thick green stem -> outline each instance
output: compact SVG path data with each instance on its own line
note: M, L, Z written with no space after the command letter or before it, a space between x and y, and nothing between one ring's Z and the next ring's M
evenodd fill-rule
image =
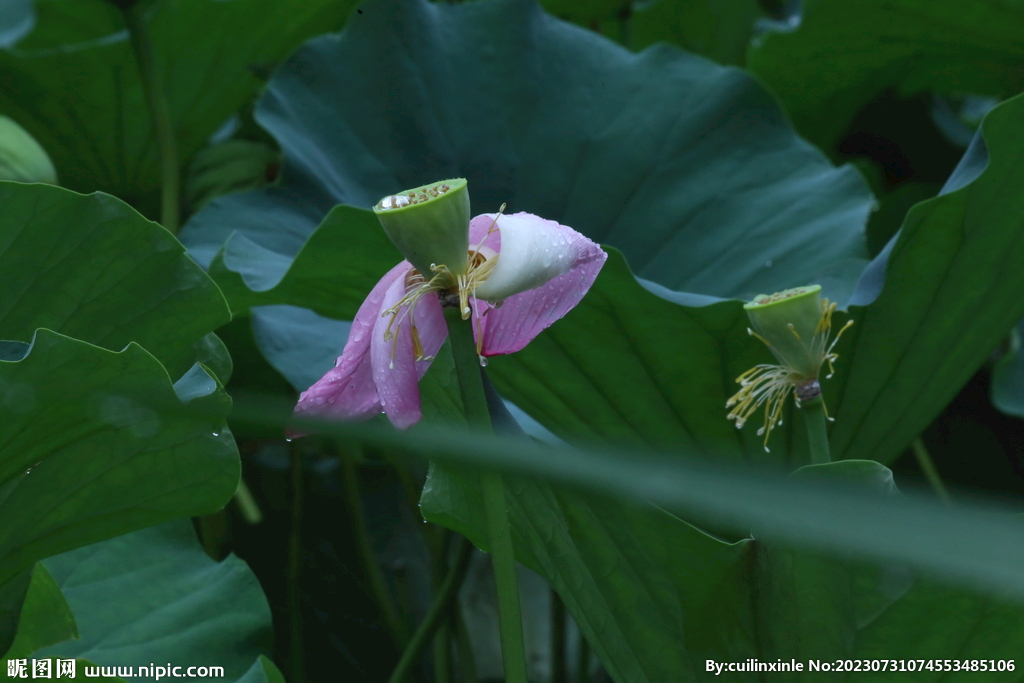
M132 47L138 66L145 96L157 142L161 172L161 224L171 233L176 234L179 227L179 204L180 184L177 151L170 111L165 92L162 74L156 63L155 54L145 21L142 3L135 3L123 9L124 18L129 34Z
M468 569L473 545L466 538L460 537L456 560L441 586L426 616L419 626L406 647L390 678L388 683L403 683L407 680L412 669L422 653L425 646L429 643L455 597Z
M947 490L943 483L931 458L929 453L920 437L918 437L913 440L912 447L917 461L921 469L932 488L941 501L947 505L951 504L951 500Z
M506 683L528 683L520 601L515 568L514 553L505 497L505 489L501 474L494 470L483 470L481 474L481 485L499 606L499 627ZM470 427L479 430L491 430L491 425L472 328L472 320L463 320L458 309L448 308L445 312L455 366L467 421Z
M812 464L823 464L831 462L829 445L826 424L826 418L823 400L819 397L814 399L802 402L801 407L803 411L807 427Z

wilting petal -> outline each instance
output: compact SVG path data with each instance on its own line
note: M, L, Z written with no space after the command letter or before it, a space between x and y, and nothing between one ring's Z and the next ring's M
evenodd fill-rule
M370 342L370 356L373 380L380 403L392 424L399 429L405 429L418 422L421 416L420 395L418 384L419 375L414 350L410 318L392 321L391 314L379 315L372 332ZM379 309L381 313L394 306L403 298L406 292L405 277L393 282L387 290ZM385 339L389 324L392 339ZM399 311L399 315L405 312L404 308Z
M469 241L471 248L482 244L498 252L501 246L501 237L500 232L494 219L497 214L483 214L473 218L470 222L469 227Z
M437 354L448 335L447 326L437 293L430 293L421 300L415 310L415 318L418 334L422 347L424 356L431 359ZM431 360L421 360L416 362L418 378L422 379L430 366Z
M301 395L295 410L296 415L331 417L343 420L358 420L367 419L381 412L381 406L373 379L370 358L371 335L381 312L386 293L394 283L403 281L406 274L413 267L404 260L383 276L360 307L353 321L346 344L334 367Z
M510 296L499 308L492 308L484 313L485 306L480 306L480 331L483 335L482 355L488 356L512 353L521 349L541 332L577 305L592 285L608 255L595 243L570 228L551 221L542 221L548 224L545 231L549 233L548 242L568 254L568 269L542 286ZM502 227L503 239L498 265L505 256L509 234ZM550 239L550 232L556 230L558 234L557 239ZM567 257L559 254L557 263L562 264ZM482 287L476 293L480 295Z
M497 225L500 232L500 248L489 246L499 252L497 264L486 281L477 287L476 296L491 302L501 301L519 293L538 288L564 274L577 265L581 250L587 245L596 246L577 232L554 221L544 219L528 213L497 217Z

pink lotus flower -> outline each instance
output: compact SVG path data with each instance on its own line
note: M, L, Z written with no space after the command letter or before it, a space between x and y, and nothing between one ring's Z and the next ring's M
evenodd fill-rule
M596 278L608 255L598 245L570 228L525 212L512 215L486 214L473 218L469 225L468 273L459 277L457 290L436 284L440 275L428 280L407 261L402 261L382 277L363 303L353 321L347 343L334 368L301 395L294 414L352 421L368 419L384 411L395 428L406 429L421 419L419 382L448 335L441 304L461 307L464 319L472 314L478 354L483 357L516 352L578 304ZM432 266L435 272L446 270L444 266Z

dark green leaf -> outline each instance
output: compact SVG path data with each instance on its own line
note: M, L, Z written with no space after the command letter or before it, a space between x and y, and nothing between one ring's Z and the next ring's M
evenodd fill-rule
M62 592L45 565L36 562L31 571L31 579L17 626L17 635L11 649L4 655L7 659L28 657L45 647L80 637L75 618Z
M982 128L989 151L980 142L971 149L943 195L913 207L900 234L865 273L852 312L855 323L837 347L836 377L823 382L824 397L836 420L831 437L833 457L891 461L919 434L976 370L1010 327L1024 315L1024 271L1015 265L1024 262L1024 247L1018 227L1024 222L1024 176L1018 161L1024 154L1024 138L1016 124L1024 114L1024 98L1016 98L991 111ZM717 456L755 455L756 447L746 432L735 434L724 420L724 400L738 388L732 379L756 363L772 361L760 342L745 335L746 320L738 304L728 302L697 308L661 302L630 282L624 267L613 255L583 303L518 354L494 359L490 366L501 392L554 432L633 441L694 444ZM770 446L793 464L806 463L801 412L786 408L796 416L773 434Z
M284 677L271 660L262 654L242 678L238 679L238 683L285 683Z
M233 494L240 474L235 444L224 423L231 403L214 378L198 366L173 387L159 362L134 342L118 354L45 330L38 330L28 355L19 362L0 362L0 405L4 405L5 425L0 440L0 511L5 521L0 533L0 581L5 581L40 558L178 517L217 511ZM182 410L185 399L193 413L166 413L170 406Z
M15 639L19 621L33 573L33 566L27 566L4 582L0 584L0 650L5 653L9 650ZM0 498L10 493L11 485L0 487Z
M1024 240L1021 229L1024 224L1024 135L1019 124L1024 116L1024 97L1015 97L992 110L983 121L980 132L940 196L912 207L895 241L868 268L851 303L856 323L837 349L840 354L835 381L841 388L831 439L833 457L871 458L884 462L892 461L930 422L982 364L1012 326L1024 316L1024 268Z
M158 155L137 68L120 15L114 4L97 0L75 2L37 0L38 21L34 30L14 47L0 52L0 69L5 86L0 94L0 108L35 136L50 155L64 184L79 191L103 190L136 202L159 188ZM159 0L148 4L146 14L157 60L163 76L180 156L183 164L233 113L259 90L269 71L299 43L312 35L337 28L355 3L350 0L235 0L229 3L212 0Z
M224 666L226 680L260 681L250 669L264 668L258 659L273 644L269 608L256 577L242 560L232 556L219 563L209 559L198 542L190 520L178 520L68 552L45 561L76 615L82 638L36 652L36 657L84 657L101 666L123 666L155 663L183 667L192 666Z
M634 11L630 17L629 48L641 49L658 42L668 42L723 64L744 64L756 21L764 15L757 0L658 0Z
M505 477L517 559L549 579L615 680L645 681L694 680L706 657L739 661L757 655L753 640L754 618L745 571L752 559L749 541L732 544L721 542L655 506L614 502L525 477ZM462 467L434 463L420 506L426 518L464 533L480 547L488 547L482 504L474 477Z
M207 275L189 258L174 237L114 197L99 194L84 196L57 187L0 182L0 286L5 294L0 301L0 327L5 338L28 342L37 328L47 328L118 352L134 340L157 357L175 379L196 361L198 349L193 346L208 333L230 319L223 297ZM225 370L223 358L214 364Z
M1024 5L1003 0L967 4L953 0L871 0L853 3L842 0L804 0L800 20L762 37L752 47L747 64L779 95L802 135L829 150L866 102L890 87L903 96L932 91L943 93L974 93L1005 98L1024 89L1024 75L1019 67L1024 57Z
M848 291L864 257L864 223L872 200L860 176L851 168L838 169L794 134L770 94L747 75L663 45L636 56L596 35L553 19L525 0L432 5L422 0L379 0L369 3L340 36L311 40L277 72L257 108L256 119L278 139L286 158L282 187L214 200L188 224L182 236L199 262L209 264L233 231L222 265L241 275L251 289L262 293L281 282L280 294L328 269L282 278L289 267L301 272L312 266L294 260L322 217L338 202L367 208L385 194L445 177L462 176L469 180L475 214L495 210L505 201L509 211L528 211L558 221L623 250L637 274L672 288L720 296L746 296L832 275L836 298ZM350 253L342 267L358 269L361 259ZM354 285L338 277L337 290ZM355 248L370 244L360 235Z

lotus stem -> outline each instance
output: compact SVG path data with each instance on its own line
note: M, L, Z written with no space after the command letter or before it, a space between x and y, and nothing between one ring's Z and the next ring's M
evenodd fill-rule
M497 588L499 612L499 628L505 677L505 683L528 683L520 601L516 575L514 553L502 475L497 470L483 470L480 476L492 561ZM447 307L444 312L448 328L456 371L468 426L478 430L491 430L491 421L486 402L479 359L473 335L472 318L463 321L460 309Z
M161 173L161 225L173 234L177 234L179 226L179 205L180 185L178 156L170 110L164 87L163 76L156 63L155 54L146 24L143 3L135 3L123 8L123 15L130 37L130 41L139 70L142 84L157 143Z
M812 464L825 464L831 462L830 452L827 431L825 410L823 400L820 396L801 403L807 426L811 457Z
M405 683L414 665L430 641L458 592L468 570L472 552L472 543L460 536L456 560L439 589L433 603L403 652L398 664L389 679L389 683Z

